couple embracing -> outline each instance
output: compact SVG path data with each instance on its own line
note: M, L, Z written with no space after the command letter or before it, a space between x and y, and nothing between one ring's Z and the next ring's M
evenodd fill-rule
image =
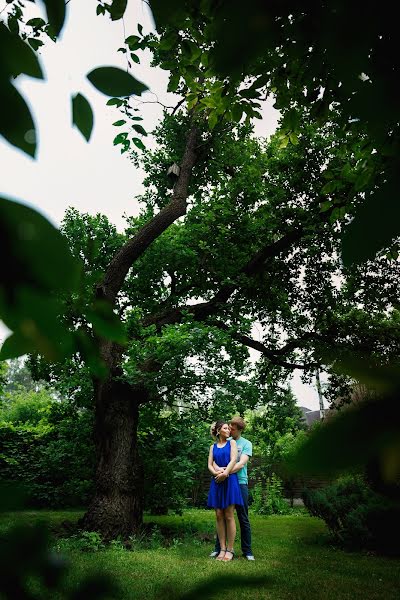
M222 420L215 422L211 428L211 434L218 440L210 447L208 463L208 468L213 476L211 482L207 505L215 509L217 533L215 549L210 556L226 563L234 559L234 543L236 535L236 525L234 515L235 506L240 526L242 553L247 560L254 560L251 548L251 530L248 515L248 486L247 463L252 453L252 444L242 436L245 426L244 420L240 417L234 417L229 423Z

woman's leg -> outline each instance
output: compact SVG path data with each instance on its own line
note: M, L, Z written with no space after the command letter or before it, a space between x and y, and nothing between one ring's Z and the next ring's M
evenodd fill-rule
M234 516L234 505L229 505L224 511L225 520L227 533L227 552L233 553L234 542L236 535L236 524ZM234 557L229 555L230 556L225 557L229 560Z
M224 557L226 548L226 530L224 510L222 509L216 509L216 522L217 532L221 550L217 558L220 559Z

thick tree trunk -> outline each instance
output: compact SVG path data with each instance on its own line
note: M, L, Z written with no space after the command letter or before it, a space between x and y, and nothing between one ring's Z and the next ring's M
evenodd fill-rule
M116 344L100 338L100 353L111 374L105 381L95 383L96 403L96 415L95 419L97 459L96 482L94 497L81 523L86 530L98 531L107 540L118 536L127 537L142 526L143 506L143 475L138 461L137 442L137 431L140 403L146 400L146 390L138 386L134 388L123 381L122 365L123 349ZM171 201L141 228L132 239L128 240L112 259L96 292L98 299L108 300L113 307L115 300L132 265L145 251L151 243L161 235L169 226L186 213L189 184L195 162L199 133L197 127L192 126L188 134L184 153L182 157L180 174L175 186ZM142 365L144 370L150 367Z
M86 530L99 532L104 539L112 539L120 536L124 539L141 528L143 516L143 474L137 451L137 432L139 413L139 404L143 400L144 390L133 387L122 381L118 381L110 375L106 381L96 383L96 409L95 426L97 461L94 496L86 513L82 520L81 526Z

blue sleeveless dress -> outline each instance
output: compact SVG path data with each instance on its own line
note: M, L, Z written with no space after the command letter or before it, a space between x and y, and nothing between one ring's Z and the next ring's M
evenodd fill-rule
M229 475L223 482L217 483L213 477L211 481L207 504L208 508L219 508L224 509L232 504L243 505L243 501L237 475L236 473ZM213 447L213 458L216 464L221 467L226 467L230 461L230 441L228 441L223 447L219 448L216 442Z

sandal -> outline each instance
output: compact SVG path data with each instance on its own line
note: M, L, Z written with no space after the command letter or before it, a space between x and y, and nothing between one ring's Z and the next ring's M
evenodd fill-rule
M222 560L225 562L229 562L233 560L235 555L233 550L226 550L226 552L224 558ZM228 553L232 555L231 558L227 558L226 555Z
M226 550L221 548L219 553L215 560L219 561L223 561L225 556Z

